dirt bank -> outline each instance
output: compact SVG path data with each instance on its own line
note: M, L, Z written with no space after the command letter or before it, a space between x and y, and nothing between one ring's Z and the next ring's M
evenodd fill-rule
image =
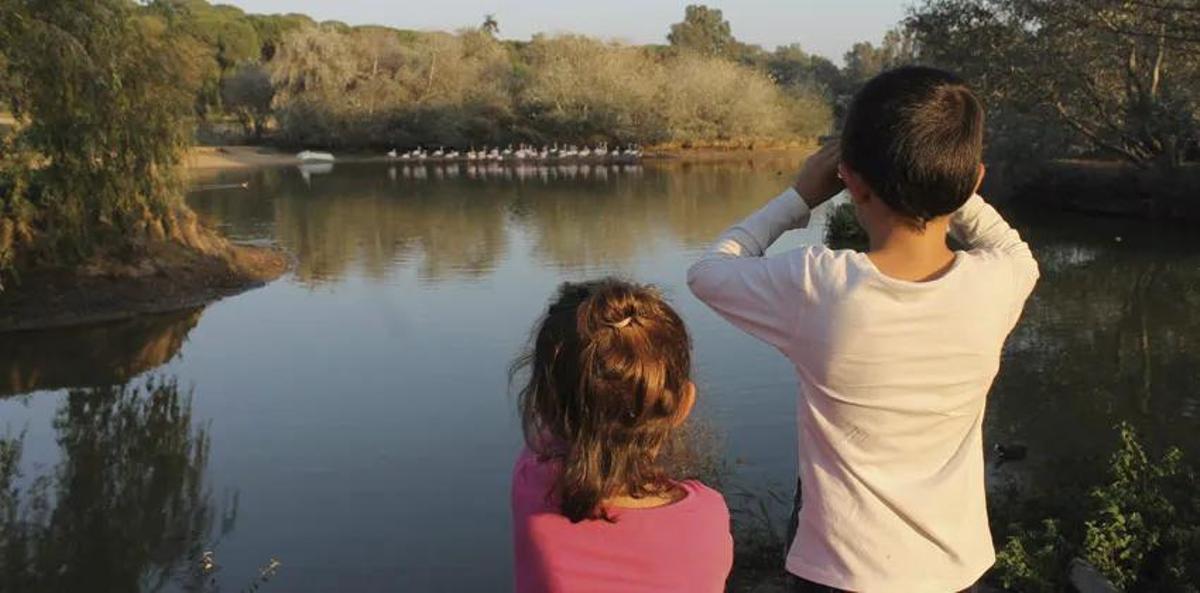
M34 268L20 273L19 282L10 282L0 294L0 333L78 325L125 319L145 314L173 311L194 307L262 285L281 276L289 268L290 260L282 251L270 248L232 244L195 222L192 214L186 240L163 240L140 246L133 255L125 254L120 256L98 255L84 265L72 268Z

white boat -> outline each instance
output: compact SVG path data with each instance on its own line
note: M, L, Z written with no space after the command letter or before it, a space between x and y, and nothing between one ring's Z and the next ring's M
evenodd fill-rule
M296 158L304 162L331 162L335 160L334 154L327 152L307 151L307 150L297 154Z

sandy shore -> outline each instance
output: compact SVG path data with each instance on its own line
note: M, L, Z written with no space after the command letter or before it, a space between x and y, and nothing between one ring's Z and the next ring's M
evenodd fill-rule
M300 164L300 160L296 158L294 154L285 153L269 147L247 146L236 146L202 147L198 146L190 149L184 159L184 165L191 169L213 169L246 168L269 166L294 165Z

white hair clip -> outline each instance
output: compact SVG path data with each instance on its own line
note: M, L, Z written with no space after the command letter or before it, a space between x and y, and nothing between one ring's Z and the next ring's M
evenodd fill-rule
M627 327L634 321L632 316L623 319L615 323L609 324L611 328L617 329L621 329Z

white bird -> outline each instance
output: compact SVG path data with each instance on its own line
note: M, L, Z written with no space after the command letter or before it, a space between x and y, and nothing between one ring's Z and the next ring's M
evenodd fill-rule
M398 153L395 149L391 149L387 154L388 157L393 159L397 158L398 154Z

